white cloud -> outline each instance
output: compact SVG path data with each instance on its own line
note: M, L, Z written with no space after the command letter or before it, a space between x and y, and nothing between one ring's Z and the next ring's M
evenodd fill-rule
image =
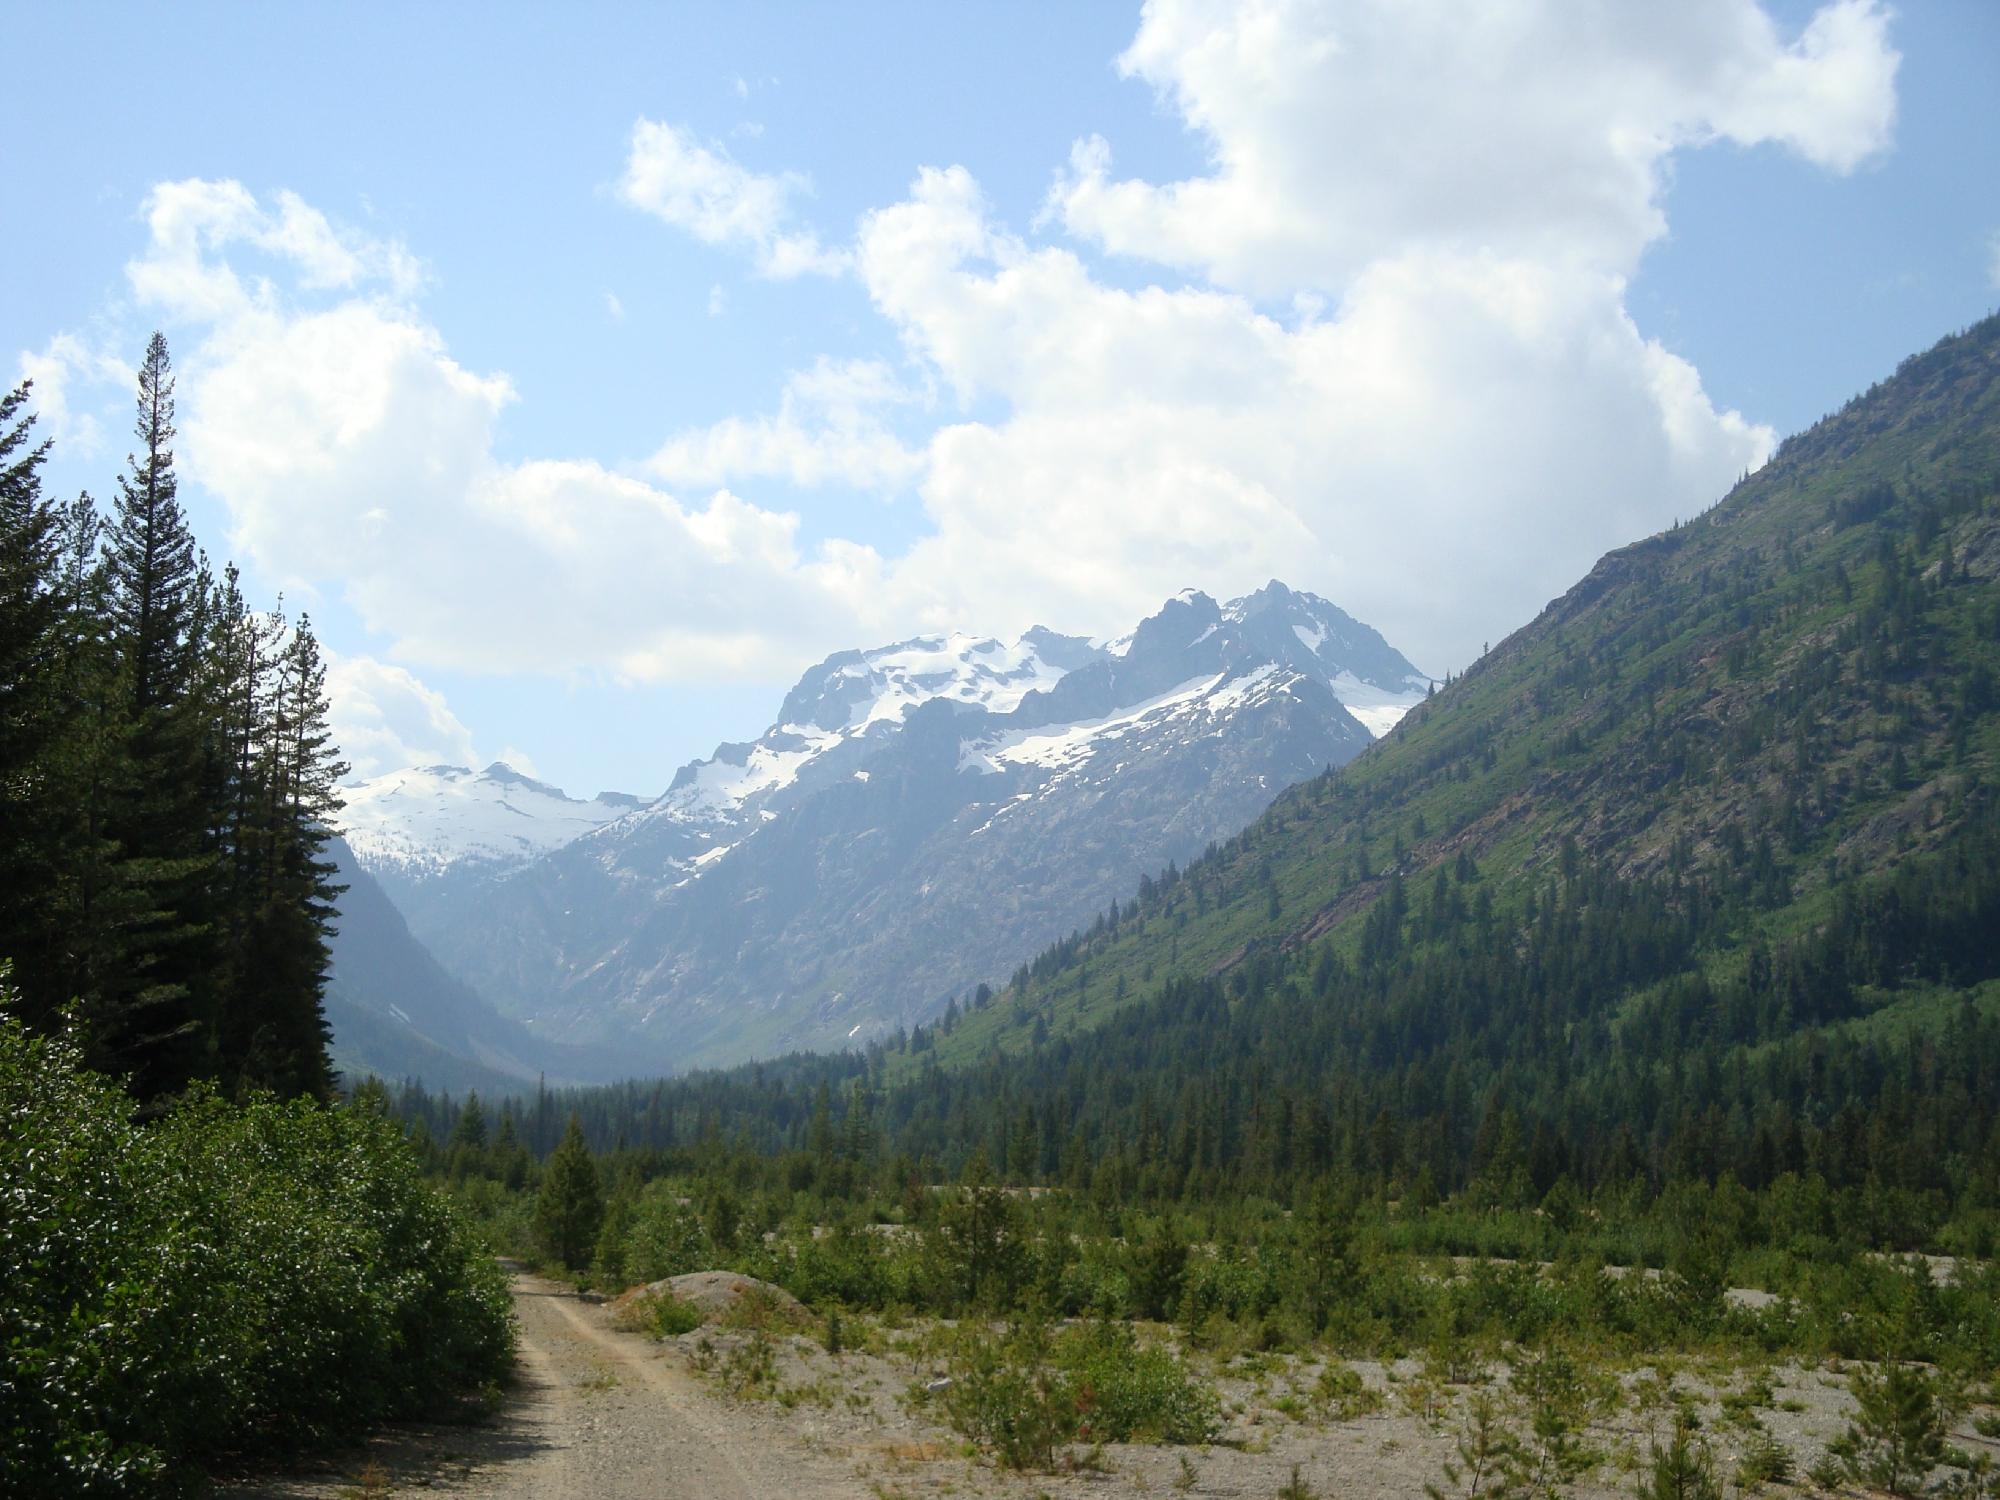
M277 193L275 210L264 207L239 182L192 179L155 185L143 207L150 238L145 252L127 266L127 277L138 299L181 319L216 321L236 316L274 295L268 280L245 281L220 252L244 244L288 264L302 287L317 290L349 290L374 282L400 298L413 294L422 281L421 266L400 244L341 229L289 191Z
M330 707L330 728L350 767L348 780L357 782L411 765L442 764L475 767L480 765L471 733L442 697L405 668L363 656L352 657L329 653L327 685Z
M619 191L625 201L712 246L749 249L761 274L782 279L807 274L837 274L845 268L845 254L822 246L812 232L791 227L793 199L810 191L809 181L799 173L758 174L742 166L721 145L703 145L689 133L665 123L641 119L635 126Z
M905 590L930 579L985 629L1052 619L1072 628L1111 629L1187 582L1229 592L1278 576L1324 592L1378 626L1429 670L1442 672L1567 586L1594 557L1712 498L1770 451L1772 434L1708 404L1693 368L1640 336L1623 309L1620 279L1525 261L1419 252L1376 262L1348 287L1339 319L1287 328L1235 293L1108 289L1068 250L1030 247L992 225L969 175L959 170L923 173L906 202L870 216L856 260L875 304L897 324L911 353L966 399L998 399L1010 413L1003 421L958 423L936 434L921 490L936 530L894 569Z
M1149 6L1129 58L1216 147L1216 172L1189 185L1112 182L1104 150L1086 143L1058 182L1057 211L1083 243L1033 242L996 220L965 168L923 169L905 199L867 215L844 258L902 347L900 363L825 357L790 376L771 411L669 436L639 478L585 459L502 462L494 438L515 391L505 375L462 367L381 249L334 230L328 250L308 209L266 208L235 184L164 184L149 201L150 245L131 267L134 290L198 332L182 363L183 462L230 510L233 546L278 579L337 589L398 661L472 671L611 674L645 682L784 675L823 651L943 626L1114 631L1190 582L1222 594L1277 576L1336 598L1437 673L1460 665L1573 581L1599 554L1708 503L1771 450L1769 430L1709 402L1696 369L1642 334L1624 306L1633 261L1664 221L1659 185L1671 153L1712 139L1761 140L1838 171L1887 140L1894 61L1874 6L1842 2L1786 47L1757 10L1726 0L1642 11L1614 5L1552 40L1542 6L1486 7L1451 31L1428 9L1342 5L1331 44L1320 12L1281 2L1213 13L1169 0ZM641 122L626 193L697 236L785 265L798 179L760 176L668 128ZM756 498L765 486L834 483L916 492L930 531L897 559L845 539L803 546L798 516ZM1418 77L1426 47L1457 80L1469 46L1519 85L1432 98L1440 117L1386 98L1384 122L1345 138L1325 118ZM1201 270L1206 284L1112 287L1093 270L1094 242ZM237 259L274 254L304 293L245 278ZM1603 76L1523 52L1538 37L1558 59L1581 49Z
M712 284L709 290L706 303L708 317L715 318L723 316L727 311L727 290L720 284Z
M603 295L607 316L614 322L623 322L625 315L625 309L621 299L614 292L606 291Z
M19 377L33 383L33 401L41 426L40 436L51 438L60 446L86 458L97 455L104 447L103 423L98 412L72 402L72 394L79 386L86 391L122 390L128 397L135 385L135 371L120 356L93 346L77 334L63 333L54 336L41 352L23 351L18 356Z
M290 311L262 304L213 327L183 362L182 414L184 468L229 507L232 546L280 580L332 582L399 659L472 671L553 673L602 670L636 678L699 677L796 663L800 639L854 617L852 602L879 564L866 549L838 546L806 556L796 545L797 516L758 509L723 490L696 506L589 461L499 462L492 453L493 425L514 394L505 376L479 376L452 361L439 335L409 309L352 298L322 310Z
M1208 144L1211 172L1167 185L1113 178L1111 147L1099 137L1078 142L1049 202L1071 232L1111 250L1200 272L1220 284L1271 296L1311 287L1338 293L1373 260L1418 251L1500 255L1629 275L1643 247L1663 231L1664 163L1675 149L1723 138L1744 146L1774 142L1827 169L1844 173L1887 146L1894 117L1896 54L1887 43L1888 12L1873 0L1836 0L1789 46L1754 0L1681 0L1669 5L1632 5L1626 0L1524 0L1473 7L1415 7L1378 0L1150 1L1120 70L1149 83Z
M881 422L884 407L908 405L919 397L902 387L888 366L878 361L838 361L822 358L813 368L788 378L776 415L751 418L730 417L708 427L675 434L648 460L647 470L667 483L700 487L753 478L781 478L801 487L836 481L863 488L894 489L907 485L923 466L923 453L905 445Z

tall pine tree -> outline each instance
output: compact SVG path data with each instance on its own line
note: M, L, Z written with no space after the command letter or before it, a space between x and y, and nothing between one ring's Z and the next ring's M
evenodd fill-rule
M33 1019L40 1019L51 1003L47 973L53 964L53 856L59 831L50 784L50 764L63 732L61 559L62 519L42 496L39 473L50 445L32 442L33 416L25 410L31 388L25 383L0 397L0 957L13 960Z
M108 830L120 847L126 876L147 895L147 911L129 922L116 971L107 976L93 1038L101 1064L130 1075L135 1091L149 1097L176 1091L193 1078L218 1072L218 968L211 898L211 804L215 777L200 686L203 629L213 593L178 501L173 455L174 383L165 339L155 332L138 373L136 434L140 446L121 479L108 548L110 639L119 692L126 706L124 776L112 799Z

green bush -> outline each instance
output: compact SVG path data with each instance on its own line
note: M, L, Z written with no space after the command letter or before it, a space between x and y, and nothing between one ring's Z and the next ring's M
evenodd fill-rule
M943 1392L947 1418L962 1434L990 1448L1004 1468L1047 1470L1054 1465L1055 1449L1074 1435L1077 1421L1075 1393L1068 1373L1052 1366L1047 1328L1033 1317L1021 1320L1001 1339L971 1325L962 1330L952 1354L950 1383Z
M512 1324L504 1280L443 1199L424 1185L399 1129L373 1109L254 1098L240 1106L199 1091L144 1126L120 1088L83 1068L74 1039L33 1037L2 1010L0 1015L0 1468L19 1492L81 1495L182 1489L219 1456L282 1451L435 1403L441 1395L497 1380L512 1362Z
M683 1200L675 1184L656 1180L645 1188L635 1205L624 1251L625 1273L636 1282L646 1283L715 1267L715 1253L697 1212Z
M663 1290L659 1295L645 1299L646 1325L657 1338L679 1337L702 1326L704 1319L701 1309L694 1304Z
M1104 1320L1052 1336L1043 1320L1031 1314L1015 1322L1003 1337L971 1325L961 1330L954 1348L945 1402L948 1417L962 1433L991 1447L1005 1467L1048 1468L1057 1446L1072 1440L1196 1444L1212 1441L1220 1425L1219 1399L1168 1350L1140 1345L1129 1325Z
M1066 1335L1057 1342L1054 1358L1071 1373L1078 1417L1078 1435L1094 1441L1135 1441L1190 1445L1211 1441L1220 1424L1219 1403L1213 1391L1198 1381L1170 1351L1157 1347L1140 1347L1129 1325L1098 1321Z

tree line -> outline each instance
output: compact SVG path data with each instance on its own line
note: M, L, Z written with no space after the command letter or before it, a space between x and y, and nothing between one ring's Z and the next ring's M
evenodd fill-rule
M141 1101L164 1100L196 1080L328 1098L333 1082L320 1003L338 886L325 851L344 767L329 732L325 661L308 619L248 606L233 566L217 573L197 547L177 494L174 377L165 338L154 334L138 371L136 441L107 514L87 492L59 501L41 483L51 443L36 440L29 383L0 396L0 865L0 960L10 960L19 1016L33 1031L80 1030L90 1066L121 1078Z

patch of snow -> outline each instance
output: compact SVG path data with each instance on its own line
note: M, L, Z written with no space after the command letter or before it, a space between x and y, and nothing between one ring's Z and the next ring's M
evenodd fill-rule
M505 866L522 864L624 815L627 810L601 801L583 802L498 765L476 773L463 767L433 766L396 771L344 789L346 804L339 818L340 829L362 866L372 872L390 869L429 877L466 861Z
M1307 650L1316 655L1327 638L1327 632L1322 625L1315 623L1311 628L1295 623L1292 627L1294 633Z
M1268 663L1234 681L1223 674L1193 678L1141 704L1104 717L1060 726L1007 732L986 740L969 742L961 747L958 770L1002 775L1009 766L1036 767L1051 771L1069 770L1088 760L1105 744L1122 739L1136 731L1157 727L1176 717L1198 711L1208 715L1222 714L1240 705L1279 669Z
M870 772L858 769L852 773L852 779L865 783L870 780Z
M1332 686L1335 697L1378 740L1397 724L1408 710L1424 700L1429 690L1428 679L1409 678L1401 692L1363 682L1350 672L1344 671L1334 679Z
M940 696L1002 714L1015 710L1029 691L1049 689L1066 671L1042 659L1032 643L1020 638L1010 645L991 639L955 634L918 639L863 654L863 663L843 669L849 675L871 679L875 691L854 706L845 727L849 734L861 733L881 722L898 723L909 708Z
M660 814L695 820L736 813L750 797L790 785L805 765L843 739L840 734L809 729L780 731L766 738L801 742L787 749L763 741L750 746L739 765L720 756L695 766L692 779L674 788L655 807Z

